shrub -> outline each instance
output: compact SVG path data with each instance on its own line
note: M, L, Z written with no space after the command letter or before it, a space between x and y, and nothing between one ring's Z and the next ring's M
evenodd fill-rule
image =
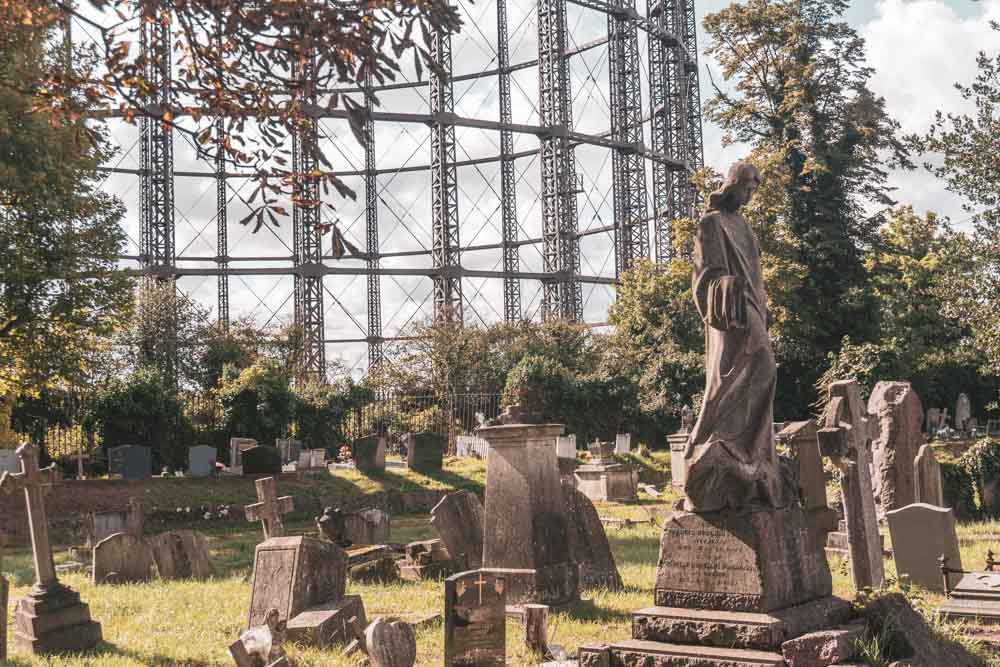
M558 423L567 423L575 416L576 390L576 382L571 372L557 361L535 355L526 355L508 374L503 391L502 400L505 406L519 404L525 409L532 412L538 412L541 419Z
M292 420L295 402L295 397L290 386L289 372L274 360L260 359L248 367L238 372L230 367L225 370L218 391L218 395L222 404L226 429L232 436L252 437L264 444L274 444L275 439L283 437L288 433Z
M959 464L966 470L971 482L970 487L974 486L978 494L982 511L990 517L1000 516L1000 492L989 493L988 486L1000 484L1000 441L987 438L978 442L965 452L959 460Z
M312 449L327 449L345 444L346 435L343 431L346 416L353 410L365 403L375 399L371 390L354 384L351 380L347 380L325 385L311 383L294 389L294 406L293 411L296 437L302 441L305 447Z

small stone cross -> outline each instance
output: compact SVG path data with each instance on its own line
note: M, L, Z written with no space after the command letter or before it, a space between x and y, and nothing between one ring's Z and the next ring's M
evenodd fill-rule
M479 590L479 605L482 605L483 601L482 598L483 588L488 582L484 578L481 572L479 578L475 583Z
M4 472L0 479L0 491L8 493L23 489L25 494L36 575L35 588L44 591L58 586L49 539L48 526L43 496L43 485L50 485L58 480L58 474L54 465L43 469L39 468L39 449L37 445L27 443L20 446L16 451L21 463L21 473Z
M246 517L248 521L261 521L265 539L285 536L285 531L282 516L294 510L294 502L292 496L277 497L276 484L274 477L269 477L256 480L256 489L259 502L245 506Z
M80 480L86 479L86 476L84 466L84 461L88 461L90 459L90 455L83 452L81 447L75 454L70 457L71 460L76 462L77 466L77 479Z

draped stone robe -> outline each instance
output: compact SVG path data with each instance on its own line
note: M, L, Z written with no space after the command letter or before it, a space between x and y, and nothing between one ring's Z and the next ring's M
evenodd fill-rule
M689 438L687 450L686 508L693 511L715 511L727 508L740 509L753 504L777 507L787 504L782 487L773 436L773 404L776 380L776 367L767 332L766 300L757 237L739 212L711 210L700 220L694 254L693 291L696 306L705 324L706 364L706 388L699 418Z

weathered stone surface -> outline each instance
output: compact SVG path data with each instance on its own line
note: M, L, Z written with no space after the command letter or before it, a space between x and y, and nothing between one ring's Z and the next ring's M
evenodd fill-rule
M400 567L395 558L386 555L359 563L350 565L348 573L351 580L362 583L376 583L384 585L398 581L401 576Z
M445 580L445 667L464 666L503 667L506 663L506 579L484 571L471 571L454 575Z
M271 475L280 474L282 470L281 454L277 448L270 446L261 445L243 450L242 455L242 472L244 476Z
M940 465L936 458L934 450L930 444L924 444L919 449L913 464L914 472L914 502L924 503L940 507L945 505Z
M826 479L817 438L818 427L814 419L787 424L777 435L778 441L787 445L796 464L801 498L806 510L828 507L826 488Z
M801 604L831 595L832 586L831 574L821 549L810 536L804 512L797 505L780 510L708 513L674 512L666 521L663 528L655 589L656 605L664 606L756 612L765 612Z
M365 610L361 596L351 595L311 607L295 615L287 624L286 636L288 641L299 643L324 649L332 646L348 644L354 637L350 623L352 618L356 619L361 628L365 625Z
M405 560L398 563L400 578L413 581L439 578L452 573L453 565L449 554L440 538L409 543L405 547Z
M555 438L564 430L561 425L508 424L480 429L479 434L490 443L487 460L486 503L484 519L484 568L536 569L536 602L556 606L570 602L578 597L578 569L569 548L568 532L569 528L555 451Z
M896 636L904 642L908 651L905 657L917 667L972 667L980 663L962 646L955 643L943 641L932 632L921 615L913 609L903 595L894 593L869 601L862 613L876 632L888 625Z
M785 641L803 634L839 625L847 621L851 614L849 602L830 597L768 613L728 612L711 610L664 607L653 607L633 612L632 638L669 643L696 644L720 647L777 651Z
M728 648L696 646L643 641L634 639L615 643L610 646L609 667L785 667L785 662L780 653ZM590 662L584 663L581 659L581 665L591 666Z
M127 481L137 481L150 478L152 473L152 456L150 447L131 445L122 445L108 450L109 468L113 474L119 474Z
M257 546L255 552L251 602L248 626L261 625L269 608L277 609L281 620L287 620L314 606L338 601L343 597L346 584L347 559L342 549L331 543L306 536L270 538Z
M365 630L365 642L368 656L374 667L412 667L416 659L416 641L413 629L407 622L394 618L380 618L375 619Z
M570 552L580 566L580 584L582 588L606 588L610 590L620 590L623 586L604 528L596 509L588 497L565 483L563 489L569 521L568 535Z
M409 469L423 473L440 471L442 467L444 450L446 446L446 441L440 434L429 432L423 432L414 434L406 434L405 439L405 444L407 451L407 462Z
M897 573L908 577L912 583L934 591L943 592L943 582L938 559L943 555L948 558L949 568L962 569L961 560L953 513L951 509L920 503L915 503L887 513L889 527ZM960 575L950 575L953 585L957 583Z
M390 540L391 520L389 513L379 509L367 509L360 512L348 512L343 515L344 527L344 537L355 545L368 545L385 544Z
M13 646L21 652L36 654L47 654L83 651L91 648L102 639L101 625L91 620L88 604L81 603L79 594L59 583L43 592L35 588L28 595L17 602L14 615Z
M215 571L210 560L206 537L202 533L191 530L177 530L163 533L148 539L159 576L164 579L206 579L214 575Z
M246 632L242 633L239 639L228 647L231 656L238 667L252 667L271 666L275 661L284 657L284 651L282 645L282 635L277 610L271 608L265 616L265 621L262 625L249 628Z
M966 573L952 589L951 596L939 610L939 614L945 619L972 621L985 624L1000 624L1000 572L988 571Z
M956 401L954 421L955 429L959 431L966 431L968 422L971 417L971 402L967 394L961 392Z
M781 651L788 667L826 667L854 657L857 652L857 644L865 632L864 623L810 633L782 643Z
M557 457L561 459L574 459L577 457L576 444L576 435L566 435L557 437Z
M614 457L616 452L614 443L608 442L595 441L587 446L590 463L594 465L608 465L616 463Z
M869 398L867 410L878 423L879 429L878 437L872 442L872 461L874 469L873 491L883 513L903 507L914 502L913 462L923 442L922 426L923 411L920 399L908 382L882 381L877 383Z
M247 520L251 522L257 521L261 522L265 539L276 537L283 537L285 533L282 515L289 513L294 509L294 502L293 497L289 496L278 497L276 483L274 477L269 477L255 480L255 486L259 502L245 506L245 515Z
M216 448L205 445L199 445L188 449L188 475L195 477L208 477L214 473L217 460L217 452Z
M456 569L463 571L478 569L482 564L483 546L484 512L483 506L478 497L470 491L461 490L446 495L431 511L431 520L454 563Z
M242 455L245 450L258 446L257 440L250 438L234 438L230 438L230 467L236 468L242 465Z
M364 472L380 472L385 470L385 460L386 442L383 436L373 434L359 439L355 442L354 449L354 461L358 470Z
M107 537L117 533L126 533L137 536L142 536L145 516L141 506L135 499L129 501L125 510L96 512L91 515L91 521L92 529L89 538L92 544L96 544Z
M617 455L626 455L631 452L632 434L630 433L618 433L616 436L614 453Z
M685 455L689 436L689 432L684 430L667 436L667 439L671 454L671 485L676 488L683 488L686 480L686 464Z
M614 463L599 465L585 465L577 467L574 471L574 479L577 489L593 501L613 501L626 502L635 500L637 496L637 487L638 481L637 474L627 465Z
M141 582L150 580L153 576L154 559L149 544L141 537L125 533L118 533L105 538L93 548L93 564L92 579L94 584Z
M275 446L278 450L281 456L281 460L284 465L298 460L299 455L302 450L302 442L296 439L280 438L275 440Z

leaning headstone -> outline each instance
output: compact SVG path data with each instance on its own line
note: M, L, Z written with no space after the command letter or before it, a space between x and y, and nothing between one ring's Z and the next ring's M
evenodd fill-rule
M942 555L947 559L950 567L960 570L962 566L953 512L949 509L921 503L915 503L887 513L894 558L898 575L907 575L911 582L929 590L943 592L943 582L939 560ZM951 585L957 584L960 575L952 574Z
M166 580L191 579L201 580L209 578L216 573L210 561L207 540L204 534L191 530L177 530L165 532L148 539L159 577Z
M365 638L366 652L373 667L413 667L416 660L416 641L413 629L407 622L394 618L386 618L378 617L366 629L364 634Z
M188 474L193 477L197 477L201 478L210 476L214 473L217 460L217 452L216 448L205 445L200 445L189 448Z
M355 442L354 451L354 459L356 468L360 471L368 473L373 472L381 472L385 470L386 441L384 436L374 434L359 439Z
M287 621L308 609L326 602L340 600L345 596L347 559L342 549L331 543L306 536L292 537L278 537L267 539L256 547L254 561L251 603L248 626L261 625L266 619L267 611L272 608L277 609L280 621Z
M915 502L941 507L945 506L941 469L930 443L921 446L913 463L914 473Z
M469 490L461 490L447 494L431 511L431 522L434 526L452 559L456 568L462 571L481 568L483 551L483 507L478 497Z
M267 475L273 475L282 473L281 453L274 447L266 446L257 446L243 451L242 458L242 472L244 476Z
M14 646L23 653L40 654L87 650L102 640L101 625L91 620L88 604L81 602L79 594L58 581L49 540L49 529L43 497L43 488L54 483L59 477L54 465L41 470L38 466L39 446L29 443L19 447L16 451L21 463L21 472L0 474L0 494L23 490L25 496L36 576L35 584L25 597L18 601L14 616Z
M557 457L561 459L575 459L577 455L576 440L576 435L574 434L557 437Z
M619 433L616 435L615 448L615 455L626 455L630 453L631 449L631 441L632 437L631 433Z
M297 460L302 449L302 445L301 441L293 439L276 439L275 445L281 455L282 464L287 464Z
M454 575L445 580L445 667L504 667L506 663L506 584L505 579L492 573L476 570Z
M257 440L250 438L234 438L230 438L230 468L236 468L242 465L242 455L245 450L258 446Z
M357 512L344 513L344 536L354 545L371 545L386 544L389 540L390 535L391 519L388 513L375 508Z
M967 394L961 393L958 397L956 403L954 422L954 426L956 430L963 432L967 430L967 423L971 416L971 403Z
M878 436L872 442L873 491L883 513L911 504L914 500L913 461L923 441L922 427L923 415L921 401L909 382L879 381L869 397L867 411L878 424Z
M582 588L605 588L609 590L620 590L623 586L604 528L596 509L588 497L568 484L564 484L562 488L569 518L569 543L571 552L579 564L580 570L580 584Z
M125 533L117 533L98 542L93 549L92 572L92 580L95 585L143 582L150 580L153 576L153 555L148 543L141 537Z
M405 439L405 444L407 451L407 464L410 469L421 473L441 471L445 446L445 439L439 434L431 432L422 432L414 434L406 434Z

